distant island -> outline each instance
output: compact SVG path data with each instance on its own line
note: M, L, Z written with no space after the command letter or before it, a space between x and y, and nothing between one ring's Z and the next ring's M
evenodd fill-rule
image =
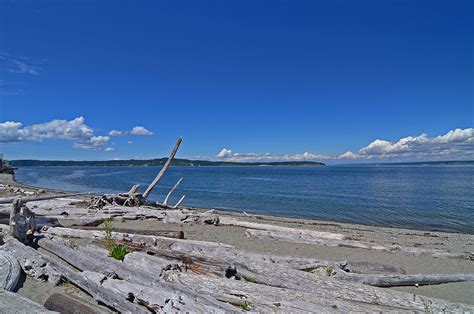
M168 158L160 158L158 159L138 160L134 159L126 160L114 160L92 161L71 161L49 160L15 160L9 162L16 167L81 167L119 166L133 166L148 167L163 166ZM173 166L193 166L197 167L206 166L324 166L325 164L320 162L304 161L272 162L233 162L219 161L197 160L179 159L175 158L173 161Z

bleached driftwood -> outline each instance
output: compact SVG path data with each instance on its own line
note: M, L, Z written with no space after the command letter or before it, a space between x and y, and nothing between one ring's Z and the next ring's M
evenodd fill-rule
M254 229L258 230L262 230L278 232L290 233L296 237L301 236L305 236L320 239L318 238L337 240L343 240L347 238L345 235L335 233L306 229L292 228L280 226L269 224L257 223L240 220L228 217L220 217L220 225L228 225Z
M112 232L112 236L119 240L121 240L137 244L143 244L151 246L164 245L172 245L176 243L181 242L203 248L208 247L214 248L219 247L225 247L230 248L231 246L226 244L211 242L193 240L175 239L167 238L167 237L143 235L116 232ZM105 239L105 231L85 230L57 227L43 228L40 232L66 238L83 238L97 240Z
M340 270L335 272L334 277L342 280L362 283L368 285L382 287L409 286L434 285L455 282L474 281L474 274L427 274L405 275L372 275L349 273Z
M35 215L26 205L20 198L13 200L11 210L9 223L10 229L10 235L19 240L25 242L32 236L36 229ZM19 220L23 217L22 221Z
M0 246L0 250L8 253L14 257L20 264L24 272L30 276L34 278L44 280L48 280L54 283L59 283L60 275L49 266L46 260L39 255L36 250L28 246L24 245L14 238L8 238L2 246Z
M299 234L294 232L290 232L273 230L267 230L247 229L246 232L247 236L263 239L273 239L281 241L300 243L314 244L331 247L342 247L366 249L388 252L400 252L420 256L424 255L436 257L463 259L472 259L472 254L456 253L435 249L426 249L414 247L409 247L397 245L386 245L366 243L360 241L350 240L328 239L312 236L305 234Z
M0 251L0 290L3 289L9 291L14 291L18 286L22 273L21 267L17 259L10 254L4 251Z
M184 179L184 177L181 177L168 193L166 196L164 201L163 204L165 207L167 204L169 199L174 192L179 186Z
M129 253L126 257L127 263L123 263L106 256L108 251L90 246L85 250L74 250L62 244L46 239L40 239L37 244L42 248L50 252L64 260L75 267L83 271L84 276L89 279L94 278L98 280L91 280L110 291L117 292L127 292L118 294L129 300L132 294L134 299L139 296L140 303L149 307L150 302L161 300L161 306L166 306L167 302L166 300L170 298L180 300L179 304L182 308L223 309L229 310L229 307L206 295L199 295L193 292L189 289L184 289L165 282L162 282L158 274L140 266L140 260L144 255L136 256L143 253ZM121 280L109 280L105 283L105 276L98 274L103 273L117 275ZM171 263L168 261L161 261L163 269ZM92 271L93 275L86 275ZM159 262L158 258L154 261Z
M173 209L176 209L184 200L186 196L187 195L183 195L180 199L173 207Z
M180 243L176 243L168 247L172 250L185 254L192 254L195 260L197 255L201 258L211 257L215 259L222 260L230 264L240 265L250 272L250 276L256 273L252 265L258 268L268 266L269 268L282 266L292 270L300 270L311 271L322 269L328 274L334 273L335 277L345 281L360 282L368 285L385 287L396 286L439 284L444 283L474 280L474 274L422 274L412 275L396 274L398 275L365 274L349 273L355 267L359 266L359 272L361 265L356 263L352 266L349 262L338 262L320 261L304 258L285 257L251 252L245 252L232 248L195 248L192 244ZM372 265L367 263L365 267L377 268L382 268L380 264ZM159 250L151 248L151 251L159 254Z
M0 312L3 313L58 313L54 312L48 310L44 307L39 304L32 301L27 298L20 295L16 293L8 292L10 291L0 289Z
M89 203L88 208L95 209L101 209L108 205L115 205L137 207L143 205L157 205L147 201L149 195L153 189L168 169L170 166L176 154L180 144L182 141L182 137L179 137L167 161L158 174L152 182L148 187L143 194L138 193L139 185L135 185L126 193L112 194L108 194L96 197L92 199Z
M64 194L47 195L39 196L24 196L20 197L20 198L24 203L43 200L48 200L52 199L69 197L73 196L84 195L89 195L92 193L66 193ZM16 197L0 198L0 204L8 204L13 202L14 200L19 198L18 196L14 196Z
M124 233L131 234L129 233L140 235L145 235L165 237L169 238L184 239L184 231L162 230L146 230L138 229L118 228L114 227L113 229L115 232ZM100 231L104 231L104 228L100 227L90 226L78 226L73 229L89 230Z
M100 285L90 280L81 273L73 270L69 267L61 264L56 261L51 257L41 253L29 247L23 245L15 239L9 239L9 252L19 260L24 271L28 273L32 268L36 272L44 273L39 277L34 277L50 281L56 284L60 281L54 278L55 277L63 277L69 280L92 296L96 300L105 304L112 308L122 312L145 313L143 309L127 300L122 298L107 290L101 289ZM31 263L32 260L36 262L33 266ZM0 248L4 249L5 244ZM54 273L53 278L49 277Z
M168 159L163 167L155 178L145 191L143 194L143 198L147 198L153 189L168 169L172 162L175 156L182 141L182 137L179 137Z

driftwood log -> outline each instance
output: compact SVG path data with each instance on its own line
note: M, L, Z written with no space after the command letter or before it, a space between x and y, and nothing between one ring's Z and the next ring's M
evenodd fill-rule
M133 229L114 227L113 230L115 232L131 234L143 235L158 236L163 237L180 239L184 239L184 231L162 230L149 230ZM88 230L99 231L104 231L104 228L100 227L90 226L73 226L74 229Z
M22 273L21 267L17 259L10 254L4 251L0 251L0 290L3 289L9 291L14 291L17 289Z
M54 311L61 313L71 313L92 314L96 314L101 312L97 308L92 306L88 303L78 298L73 297L70 295L59 293L54 293L48 297L44 304L44 307L49 310Z
M0 312L3 313L58 313L54 312L48 310L39 304L32 301L27 298L15 293L0 289Z
M164 165L158 174L152 182L147 188L143 194L139 193L139 185L133 185L129 191L125 193L113 194L108 194L93 198L90 202L88 208L102 209L104 207L108 205L114 205L135 207L143 205L151 205L149 206L157 205L147 201L149 195L162 177L166 172L170 166L175 156L182 141L182 137L179 137L169 157Z

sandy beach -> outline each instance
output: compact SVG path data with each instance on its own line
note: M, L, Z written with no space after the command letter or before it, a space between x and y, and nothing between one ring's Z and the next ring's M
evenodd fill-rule
M443 274L474 273L474 261L468 258L441 258L425 255L420 256L402 252L389 252L349 247L330 247L313 243L300 243L278 239L249 237L245 227L228 225L178 224L165 223L154 220L131 220L115 219L113 223L114 227L142 230L170 230L183 231L186 239L207 241L228 244L242 250L279 255L309 257L322 260L361 262L376 262L401 267L409 274L417 274L438 273ZM241 221L301 229L343 234L349 239L379 245L397 245L405 247L440 250L473 256L474 248L474 235L454 233L433 232L381 227L304 219L298 219L230 212L220 210L215 212L223 219L237 219ZM403 291L415 295L437 298L453 302L473 305L474 282L461 282L427 286L392 287L387 289ZM54 286L48 283L43 283L31 278L26 278L18 292L34 301L43 304L49 295L55 292L69 292L95 305L93 298L71 285ZM28 192L38 192L38 188L31 187L16 183L11 176L2 174L0 178L0 184L23 189ZM15 194L2 189L2 197L14 196ZM98 310L109 311L105 307L94 305ZM59 192L43 189L45 193ZM203 212L209 209L192 209ZM85 197L75 197L72 199L84 199Z

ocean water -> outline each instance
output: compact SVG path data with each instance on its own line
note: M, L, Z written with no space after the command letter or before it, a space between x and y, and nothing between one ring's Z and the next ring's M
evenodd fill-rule
M429 166L369 166L280 167L171 167L150 196L154 200L163 201L168 191L181 176L185 179L169 203L176 202L182 195L186 195L184 205L212 208L218 208L251 213L264 214L386 226L470 233L474 235L474 166L437 165ZM140 184L143 191L159 171L158 167L21 167L16 173L17 181L27 184L70 191L110 193L127 191L134 184Z

